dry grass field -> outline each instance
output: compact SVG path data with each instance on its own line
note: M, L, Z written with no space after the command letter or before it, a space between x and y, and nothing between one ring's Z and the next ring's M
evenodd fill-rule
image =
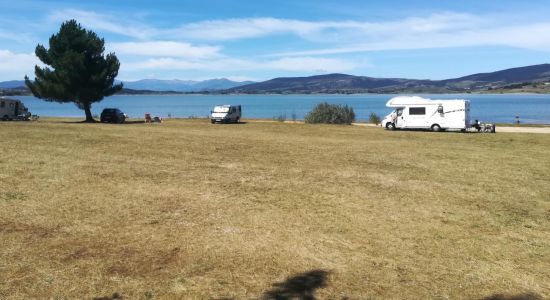
M523 299L550 298L550 135L509 133L477 134L414 132L390 132L371 127L250 122L239 125L212 125L206 120L169 120L162 124L82 124L72 120L51 119L34 122L0 122L0 299L254 299L261 298L284 299L382 299L482 299L498 294L512 295L525 294Z

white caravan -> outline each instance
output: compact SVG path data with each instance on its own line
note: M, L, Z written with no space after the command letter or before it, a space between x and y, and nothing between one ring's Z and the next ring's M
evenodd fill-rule
M0 98L0 116L1 120L5 121L17 119L18 120L30 120L31 114L21 101L16 99Z
M211 123L213 124L217 122L224 123L229 123L231 122L238 123L241 117L241 105L221 105L219 106L215 106L211 113Z
M470 101L460 99L452 100L433 100L415 96L399 96L391 99L386 103L387 107L395 108L396 109L384 118L381 124L387 129L431 129L432 131L451 130L459 130L464 131L470 127Z

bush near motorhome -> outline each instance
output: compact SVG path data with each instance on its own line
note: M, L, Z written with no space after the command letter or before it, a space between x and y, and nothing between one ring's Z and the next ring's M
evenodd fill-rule
M341 105L329 104L325 102L319 104L310 112L306 115L305 120L306 123L314 123L337 124L350 124L355 121L355 114L352 108L346 105Z
M368 122L374 124L380 124L381 122L381 120L379 116L373 112L369 115L369 117Z

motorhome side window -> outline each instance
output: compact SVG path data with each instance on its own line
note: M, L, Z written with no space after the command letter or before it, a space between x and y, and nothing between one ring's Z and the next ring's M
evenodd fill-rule
M397 109L396 114L397 112L397 116L401 116L403 112L403 110L401 109Z
M409 110L409 115L425 115L425 107L410 107Z

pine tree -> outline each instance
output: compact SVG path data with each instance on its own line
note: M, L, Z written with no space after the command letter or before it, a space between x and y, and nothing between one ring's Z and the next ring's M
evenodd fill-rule
M69 20L62 24L59 32L49 38L49 50L38 43L34 54L47 66L43 68L35 65L35 80L32 81L25 75L25 83L35 97L49 101L62 103L73 102L81 109L85 111L86 122L94 122L91 110L92 103L98 102L122 89L122 83L114 84L115 78L118 74L120 64L114 53L110 53L104 56L104 39L100 38L92 31L84 29L76 20Z

